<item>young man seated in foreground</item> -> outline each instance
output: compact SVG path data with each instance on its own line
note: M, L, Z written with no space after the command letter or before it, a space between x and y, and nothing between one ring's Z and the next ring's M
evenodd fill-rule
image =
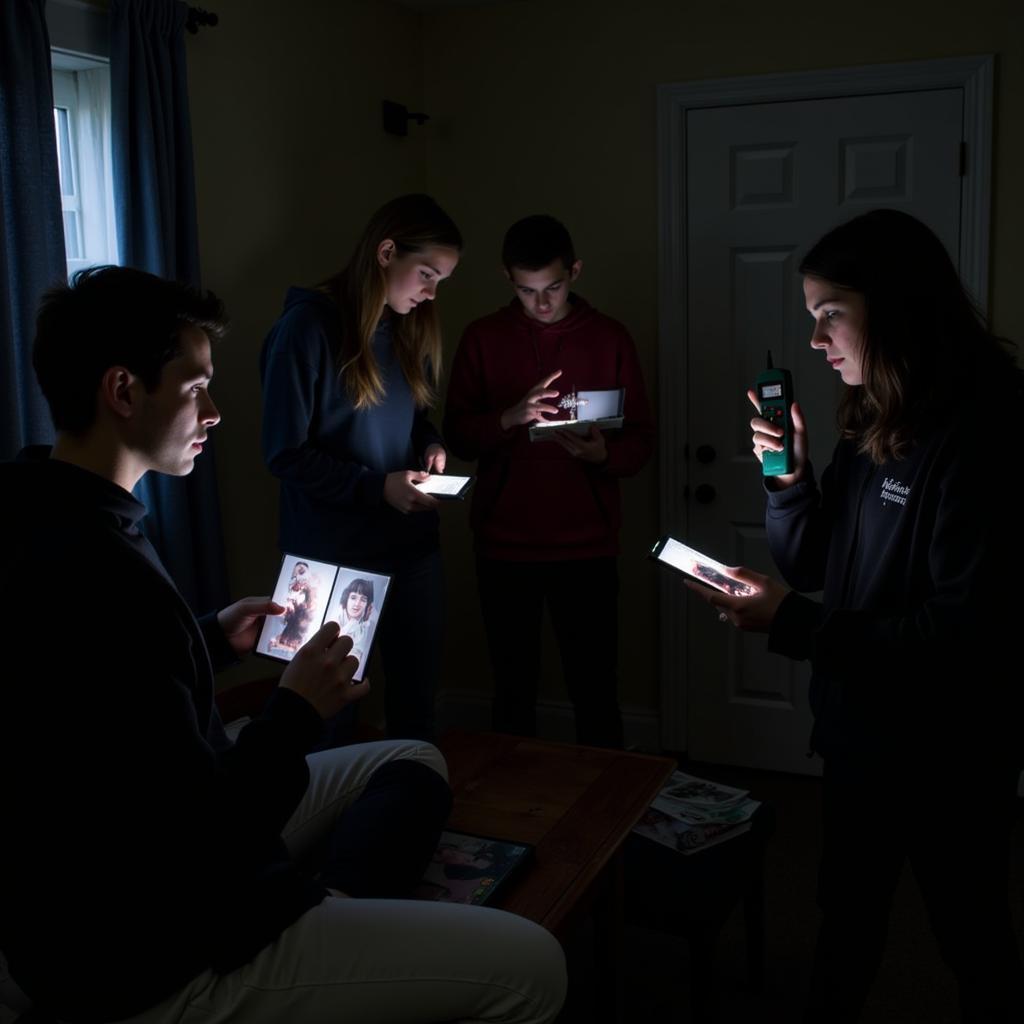
M213 670L252 649L262 616L284 610L264 598L247 598L197 621L137 525L147 510L129 493L147 471L188 475L219 415L210 396L211 342L224 332L223 310L217 298L126 268L97 268L46 294L39 312L33 362L58 433L53 449L28 449L1 470L4 486L3 618L22 662L0 691L0 759L8 829L0 857L0 944L12 977L39 1009L67 1021L178 1022L194 1011L206 1020L551 1021L564 999L564 960L555 939L528 921L496 910L406 900L435 846L451 802L443 759L433 746L413 740L363 744L306 756L319 737L323 720L366 693L368 683L353 684L352 641L330 622L296 653L264 711L231 743L213 705Z

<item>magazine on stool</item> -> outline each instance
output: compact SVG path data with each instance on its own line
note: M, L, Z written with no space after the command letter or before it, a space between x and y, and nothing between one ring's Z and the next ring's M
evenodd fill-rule
M750 820L761 803L749 797L748 792L687 774L676 770L632 831L646 838L685 854L691 854L745 833L751 826Z

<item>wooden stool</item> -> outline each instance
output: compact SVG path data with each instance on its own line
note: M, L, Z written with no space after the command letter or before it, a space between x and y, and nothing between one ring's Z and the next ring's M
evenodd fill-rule
M751 991L761 991L764 979L764 915L763 902L764 858L767 844L775 829L775 811L771 804L762 803L751 819L751 828L746 833L687 856L638 834L630 835L625 852L626 922L688 938L691 966L691 1017L694 1024L703 1024L718 1020L717 993L714 974L715 946L720 929L742 901L746 931L747 980Z

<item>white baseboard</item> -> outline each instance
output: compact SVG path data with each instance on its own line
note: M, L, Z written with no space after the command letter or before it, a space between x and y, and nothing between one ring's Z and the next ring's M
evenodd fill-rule
M457 729L476 732L491 730L492 698L487 694L476 691L449 690L439 692L435 704L436 724L439 735L447 729ZM660 720L656 711L623 707L624 736L626 748L649 753L660 753ZM569 701L541 700L537 704L537 737L542 739L560 742L573 742L575 738L573 707Z

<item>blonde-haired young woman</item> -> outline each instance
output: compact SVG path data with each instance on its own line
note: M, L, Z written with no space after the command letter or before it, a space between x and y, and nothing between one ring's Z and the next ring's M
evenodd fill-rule
M460 257L462 238L452 219L427 195L407 195L388 202L371 217L344 269L313 288L290 288L283 312L265 341L261 359L264 404L262 442L265 464L281 483L279 540L282 550L392 576L387 612L377 634L387 686L385 703L389 735L429 739L433 732L432 708L441 652L444 592L435 499L415 486L430 472L444 472L447 452L428 416L441 370L441 334L433 303L438 285L452 274Z

